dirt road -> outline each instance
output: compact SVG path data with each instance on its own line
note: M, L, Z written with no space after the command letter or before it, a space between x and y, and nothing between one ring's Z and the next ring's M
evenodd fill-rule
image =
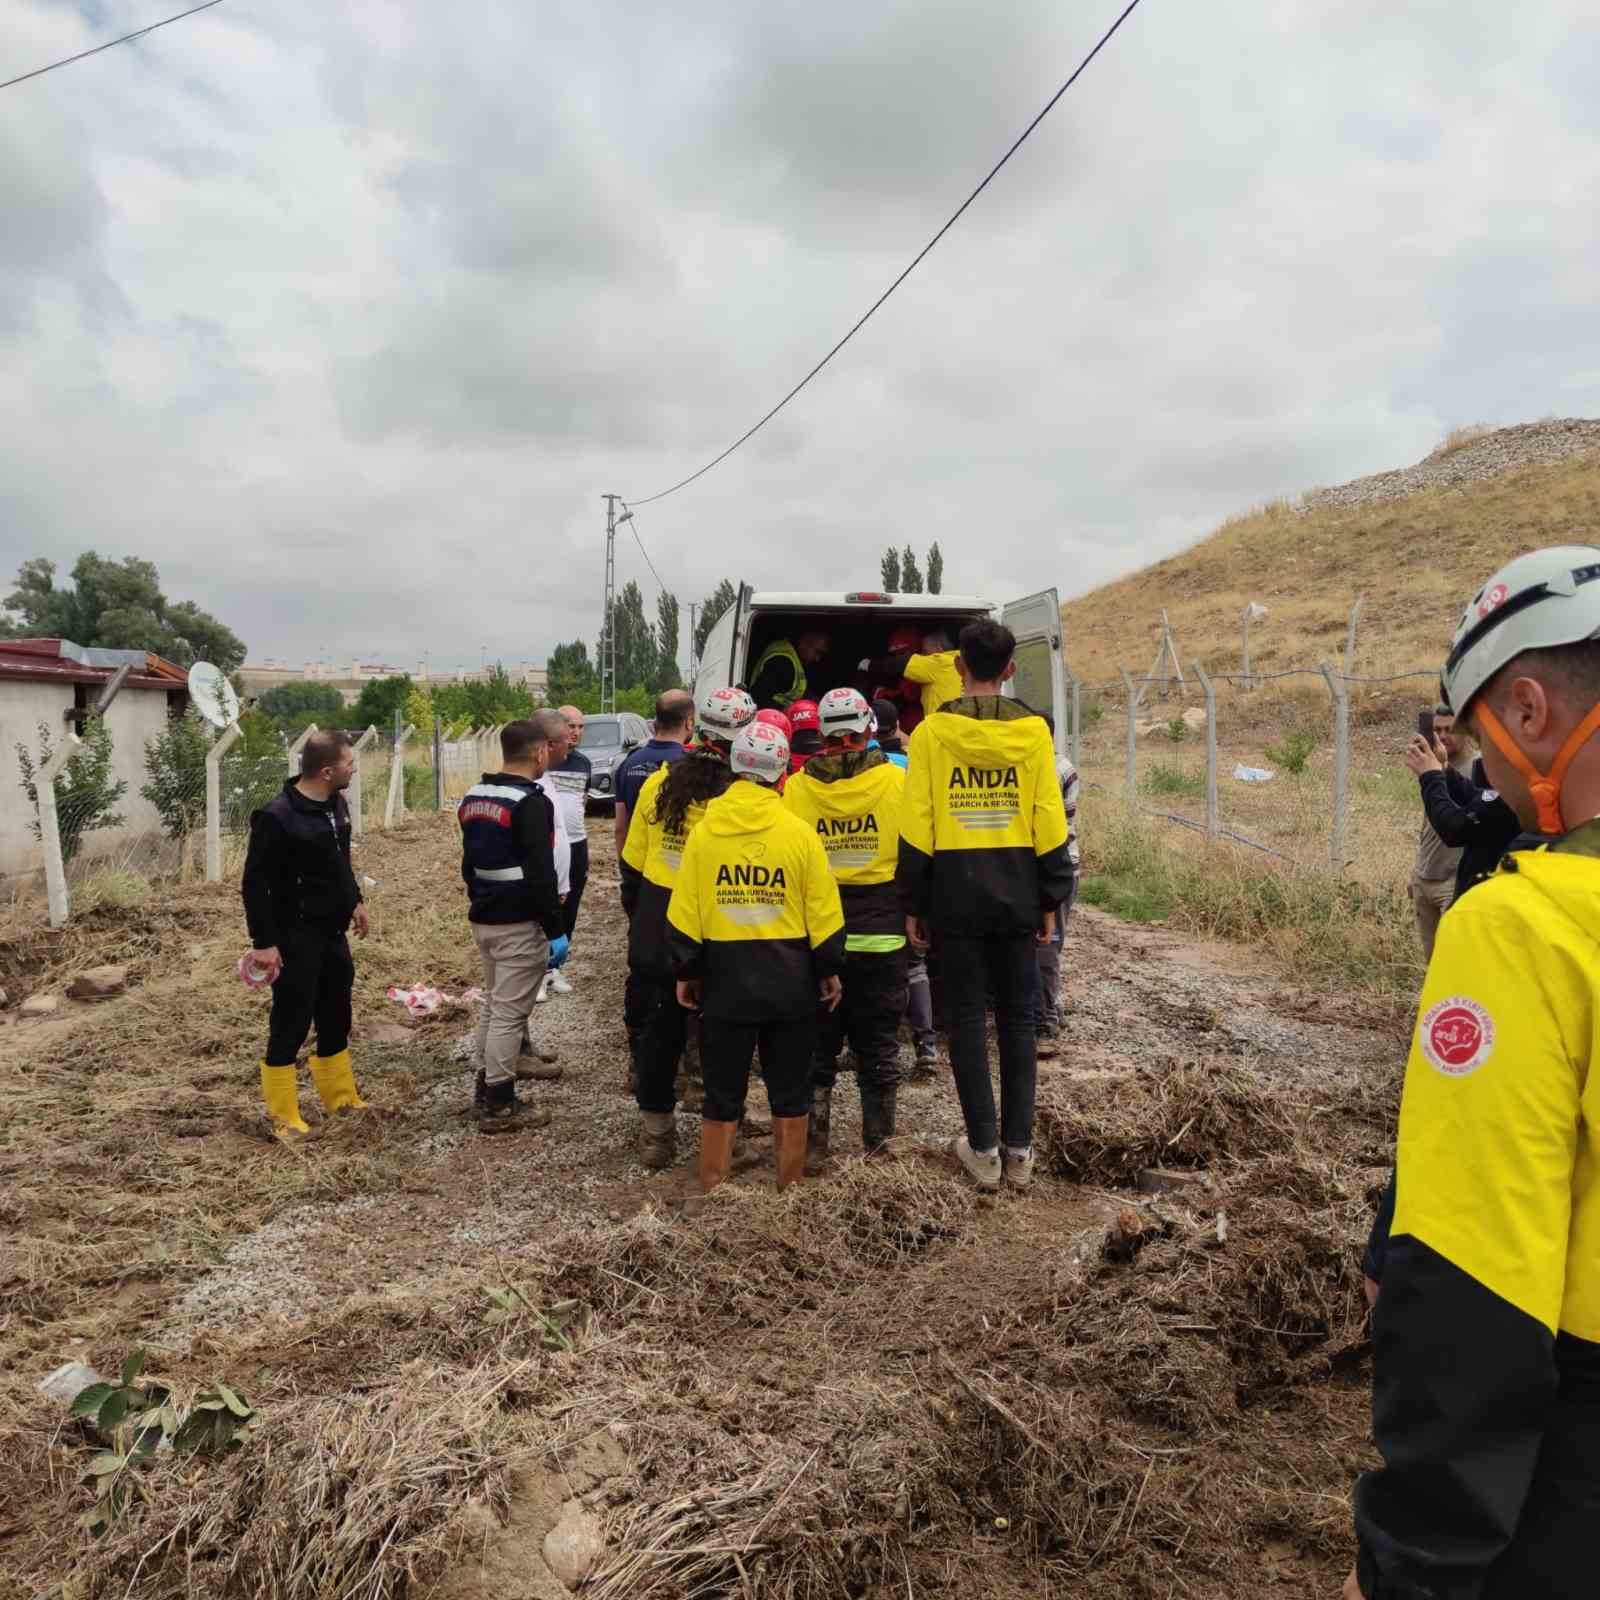
M113 1367L136 1342L179 1383L225 1372L261 1406L283 1462L333 1418L419 1407L418 1391L466 1394L490 1373L509 1385L472 1439L416 1464L436 1487L425 1503L397 1491L387 1540L340 1523L386 1594L442 1569L456 1595L560 1594L543 1561L543 1537L568 1500L593 1508L607 1544L589 1593L666 1596L719 1580L769 1593L1232 1595L1335 1591L1349 1524L1341 1499L1364 1451L1359 1290L1352 1257L1370 1189L1381 1176L1399 1049L1392 1027L1254 968L1250 955L1078 913L1068 947L1066 1050L1041 1070L1041 1180L1031 1194L978 1202L926 1146L960 1127L948 1074L904 1088L894 1158L863 1162L852 1083L840 1082L832 1170L779 1198L765 1161L708 1203L685 1205L696 1120L680 1117L680 1168L650 1175L634 1162L620 1010L624 951L608 825L591 829L596 863L570 966L576 992L537 1009L537 1031L565 1068L560 1084L524 1086L554 1114L549 1128L495 1140L476 1135L459 1047L472 1016L457 1006L414 1027L383 990L425 978L457 994L474 978L447 823L425 818L364 846L380 924L360 963L355 1061L372 1113L288 1152L261 1139L252 1084L263 1004L225 976L242 940L232 895L192 888L143 918L79 930L71 947L30 942L0 949L11 994L136 945L135 985L125 998L0 1030L0 1088L12 1113L0 1151L5 1429L0 1574L40 1588L80 1566L58 1523L80 1507L83 1447L33 1385L67 1358ZM216 1466L200 1489L168 1490L80 1565L81 1593L346 1594L355 1587L271 1587L308 1534L285 1525L273 1547L255 1519L263 1486L237 1464ZM486 1289L511 1285L539 1306L576 1302L579 1327L558 1339L539 1320L490 1318ZM1161 1161L1204 1173L1184 1195L1152 1201L1131 1188L1138 1168ZM143 1555L178 1526L210 1589ZM204 1540L177 1512L198 1493L216 1498ZM256 1542L242 1564L215 1542L235 1522Z

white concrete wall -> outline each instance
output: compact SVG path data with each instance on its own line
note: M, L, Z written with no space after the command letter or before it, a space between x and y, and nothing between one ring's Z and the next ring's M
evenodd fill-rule
M39 745L38 722L48 724L55 745L66 731L63 714L74 702L72 684L35 684L0 680L0 878L38 871L42 864L40 848L30 829L35 814L22 789L16 746L24 742L38 765ZM125 820L122 829L97 831L84 841L83 858L125 848L133 840L160 830L159 815L138 791L148 780L144 762L144 744L167 726L168 700L165 691L124 688L113 703L107 720L113 740L112 780L126 781L129 787L116 808ZM91 702L99 686L88 686Z

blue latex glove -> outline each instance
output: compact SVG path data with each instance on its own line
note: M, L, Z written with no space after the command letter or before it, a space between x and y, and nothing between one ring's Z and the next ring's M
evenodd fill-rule
M552 969L558 968L564 964L570 952L570 940L568 936L562 935L550 940L549 947L548 967Z

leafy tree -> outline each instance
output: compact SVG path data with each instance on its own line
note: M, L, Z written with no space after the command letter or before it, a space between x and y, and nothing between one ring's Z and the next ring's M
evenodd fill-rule
M927 558L927 574L926 581L927 593L938 594L942 592L942 584L944 564L939 544L935 541L929 550Z
M399 674L384 678L369 680L362 685L361 693L349 714L352 726L363 730L369 726L376 726L380 734L392 734L395 710L404 710L405 703L413 688L413 681L409 674Z
M923 577L918 567L914 552L908 544L901 553L900 562L900 592L911 594L923 593Z
M79 557L72 570L70 587L55 584L56 563L46 558L34 558L20 564L14 589L2 604L18 618L8 630L17 635L64 637L84 646L143 650L158 653L183 666L205 658L230 674L244 663L246 644L220 621L190 602L170 602L161 589L158 570L153 563L132 557L117 562L89 551Z
M111 782L110 772L113 750L111 734L102 717L91 715L84 719L81 748L67 763L55 786L59 831L63 859L69 861L78 854L84 835L96 829L122 826L124 817L114 809L127 790L126 781ZM35 814L30 828L36 839L43 837L37 814L39 772L48 764L53 753L51 728L43 721L37 724L40 747L37 767L25 743L15 745L22 777L21 786Z
M655 635L658 649L658 662L650 685L658 692L679 685L680 674L677 658L680 627L679 603L675 595L664 591L658 595Z
M241 832L247 827L250 815L277 795L285 782L287 741L282 731L271 718L251 711L240 718L241 737L223 758L221 778L223 823L224 832Z
M659 652L654 628L645 616L642 594L637 583L630 580L618 594L608 626L615 629L615 666L616 686L652 683L655 679L659 662ZM603 629L598 649L598 659L602 666L606 660L607 632Z
M211 744L211 729L192 708L181 717L170 721L163 732L145 742L145 766L149 779L139 792L156 810L169 837L180 841L205 827L205 760Z
M303 681L286 683L264 691L256 700L256 709L286 728L292 727L296 733L313 720L323 727L341 726L346 712L341 692L330 684Z
M901 564L899 551L891 547L885 550L880 560L880 582L883 592L890 593L900 592L901 580Z
M413 685L402 708L403 722L414 726L417 738L431 735L436 714L430 689L420 685Z
M701 605L694 629L694 657L697 662L703 655L705 641L714 626L724 613L737 602L737 587L725 577Z
M579 640L557 646L551 653L546 662L547 681L546 696L549 705L575 704L586 711L598 708L598 675L584 642Z
M473 727L493 726L527 716L533 708L533 696L523 685L512 683L501 664L497 664L487 678L468 682L441 683L432 687L433 706L438 716L451 726L467 724Z

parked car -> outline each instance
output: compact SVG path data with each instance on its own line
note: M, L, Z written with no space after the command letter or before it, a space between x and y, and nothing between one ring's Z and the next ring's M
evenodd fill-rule
M645 719L633 713L590 714L585 720L584 736L578 749L590 761L592 770L587 798L591 806L606 808L615 805L614 778L615 769L625 755L649 739L651 730Z

